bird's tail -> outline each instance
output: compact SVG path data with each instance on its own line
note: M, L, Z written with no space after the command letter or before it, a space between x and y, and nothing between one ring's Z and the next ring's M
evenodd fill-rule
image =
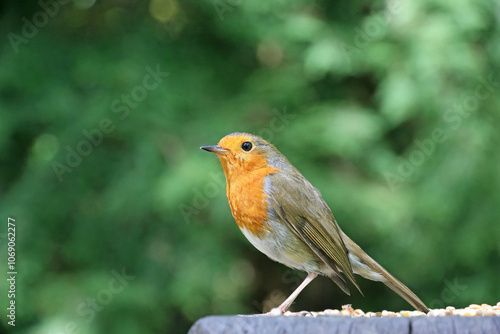
M382 282L404 299L417 310L427 313L429 310L427 306L407 287L393 276L385 269L368 255L356 244L348 237L343 233L342 237L348 251L354 273L358 274L368 279Z

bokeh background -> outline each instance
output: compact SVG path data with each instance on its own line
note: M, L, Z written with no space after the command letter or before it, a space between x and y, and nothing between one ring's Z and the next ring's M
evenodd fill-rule
M433 308L500 301L500 122L500 4L494 0L358 1L349 2L289 0L260 2L236 0L102 0L3 1L0 6L0 220L0 269L6 275L6 218L15 217L17 226L17 333L185 333L194 321L206 315L264 312L279 304L306 275L268 260L248 243L235 225L227 204L223 174L217 158L198 147L213 144L229 132L244 131L259 134L271 141L322 193L346 233ZM347 303L367 311L411 309L405 301L381 284L359 279L365 298L354 290L351 297L345 295L327 278L317 278L298 298L292 310L338 308ZM6 279L0 280L2 310L8 305ZM11 330L2 312L2 331Z

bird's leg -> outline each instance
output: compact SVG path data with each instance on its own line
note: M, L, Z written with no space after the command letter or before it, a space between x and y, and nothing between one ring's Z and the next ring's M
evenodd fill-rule
M317 277L317 273L309 273L308 275L295 291L278 307L277 308L273 308L270 312L266 313L269 315L281 315L285 313L296 298L300 293L313 279Z

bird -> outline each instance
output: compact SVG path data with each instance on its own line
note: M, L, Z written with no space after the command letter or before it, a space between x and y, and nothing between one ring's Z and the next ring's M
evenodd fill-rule
M240 230L252 245L271 259L294 269L305 271L308 275L304 280L283 303L268 313L272 315L281 315L286 312L303 289L319 275L330 277L346 294L351 295L346 280L350 281L362 295L361 290L354 276L356 274L370 280L382 282L404 299L417 310L428 313L429 309L413 292L368 255L341 230L331 210L322 197L320 193L271 143L256 135L243 132L236 132L227 135L220 140L217 145L201 146L203 150L216 154L220 161L226 180L226 192L231 212Z

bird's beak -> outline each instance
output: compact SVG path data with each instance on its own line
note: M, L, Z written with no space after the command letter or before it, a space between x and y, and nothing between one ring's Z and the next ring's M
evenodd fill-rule
M204 146L200 147L200 148L209 152L211 152L217 154L222 154L228 152L229 150L223 148L219 145L214 145L210 146Z

